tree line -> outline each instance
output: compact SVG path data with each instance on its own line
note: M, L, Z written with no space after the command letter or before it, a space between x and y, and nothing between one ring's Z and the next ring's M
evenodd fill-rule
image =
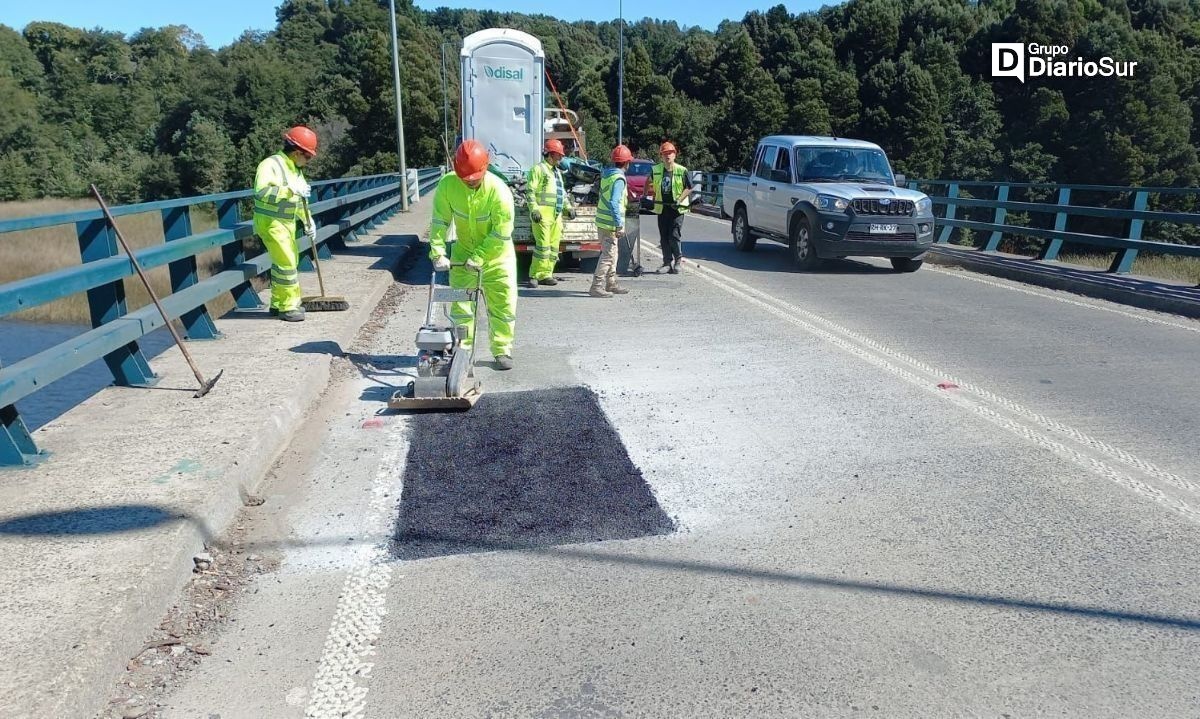
M758 137L772 133L828 134L872 140L886 148L897 169L911 177L1195 186L1200 176L1196 115L1200 107L1200 4L1183 0L855 0L794 15L781 6L723 22L715 32L647 18L625 25L624 140L638 154L649 157L664 138L675 142L687 167L717 171L745 168ZM0 199L84 196L91 181L120 203L249 187L257 161L279 147L282 129L301 121L318 130L323 150L309 173L314 178L396 171L398 162L387 0L285 0L277 9L277 25L214 50L185 26L147 28L131 35L39 21L18 30L0 25ZM545 43L548 70L566 105L580 113L592 156L604 158L617 139L618 22L564 22L551 17L480 10L422 10L399 0L397 10L408 165L425 166L445 163L443 83L448 87L451 140L458 121L458 51L463 37L482 28L509 27L532 33ZM1138 61L1134 77L992 78L992 42L1068 45L1073 56Z

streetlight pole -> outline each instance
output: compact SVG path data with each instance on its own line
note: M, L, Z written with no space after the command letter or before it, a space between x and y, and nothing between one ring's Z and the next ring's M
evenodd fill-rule
M441 46L442 58L442 75L444 114L444 123L443 144L447 149L449 146L448 99L448 85L446 61L446 55L445 51L448 43L444 41Z
M394 81L396 98L396 118L400 167L401 201L401 212L409 211L407 174L402 107L402 95L399 70L399 51L396 19L395 0L389 0L390 6L393 58Z
M618 95L618 144L623 144L623 78L624 56L623 47L624 41L623 6L623 0L619 0L619 72Z

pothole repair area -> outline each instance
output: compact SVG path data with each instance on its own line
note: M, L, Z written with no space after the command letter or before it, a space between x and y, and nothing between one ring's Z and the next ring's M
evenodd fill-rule
M414 415L397 524L391 551L396 559L410 560L455 554L636 538L671 533L676 527L657 502L591 389L573 388L487 394L470 411Z

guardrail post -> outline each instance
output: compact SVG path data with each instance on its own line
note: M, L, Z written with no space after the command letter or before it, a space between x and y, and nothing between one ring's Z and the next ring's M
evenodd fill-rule
M185 330L185 337L190 340L207 340L219 338L220 334L205 305L201 305L184 313L180 318ZM168 243L189 237L193 233L190 218L190 206L183 206L161 210L164 238ZM169 271L173 294L198 283L198 268L195 255L169 263Z
M993 252L997 251L1003 236L1003 231L999 229L994 229L991 234L982 251ZM1006 218L1006 208L998 206L994 209L993 225L1003 225ZM999 185L995 200L998 204L1007 202L1009 194L1009 185Z
M231 289L231 294L235 301L237 309L260 309L264 306L257 293L249 282L245 282ZM220 202L217 207L218 227L225 229L235 229L240 223L239 200L235 199L230 199ZM234 270L246 263L246 253L242 239L222 246L224 266L225 270Z
M1045 261L1052 261L1057 259L1063 243L1062 238L1052 238L1042 250L1037 259ZM1065 210L1056 213L1054 230L1060 232L1065 231L1069 215L1069 211ZM1057 203L1060 207L1067 208L1070 204L1071 188L1060 188Z
M122 386L152 386L157 379L139 347L136 340L104 356L116 384ZM84 263L106 259L119 254L112 230L104 218L76 222L76 231L80 249L81 258ZM127 312L123 281L116 281L87 291L91 322L95 328L124 316Z
M1139 250L1132 248L1126 248L1118 251L1109 268L1108 272L1122 274L1130 273ZM1141 240L1142 231L1144 220L1140 218L1133 218L1130 222L1128 237L1133 240ZM1148 194L1145 190L1136 192L1132 209L1136 212L1146 211L1148 202Z
M9 466L32 465L35 459L45 456L38 451L34 442L23 421L20 417L14 405L0 407L0 466Z
M351 202L341 207L337 217L337 222L339 227L341 239L345 243L350 243L357 242L358 238L350 224L350 219L353 213L353 206ZM340 197L344 197L351 194L351 182L339 182L337 186L336 196Z
M951 220L955 219L956 211L956 204L952 201L959 196L959 184L953 182L948 185L946 210L942 220ZM948 224L943 226L942 231L937 240L937 243L944 244L948 243L955 228Z

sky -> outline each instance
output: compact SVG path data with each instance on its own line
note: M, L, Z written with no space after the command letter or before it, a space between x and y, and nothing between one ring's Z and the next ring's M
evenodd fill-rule
M210 47L217 48L230 44L246 30L272 30L275 25L275 10L280 0L196 0L180 3L157 0L123 0L117 3L98 0L39 0L35 2L0 1L0 22L19 31L32 21L51 21L89 29L98 27L131 35L141 28L180 24L188 26L203 37ZM722 19L740 20L749 10L766 10L781 3L793 14L818 9L824 4L839 4L833 0L726 0L722 2L681 2L677 0L592 0L570 2L543 0L489 0L485 7L495 10L550 15L567 21L616 19L620 8L628 22L647 17L665 20L674 20L684 27L696 25L713 31ZM416 6L427 10L439 7L480 7L483 3L449 0L416 0Z

